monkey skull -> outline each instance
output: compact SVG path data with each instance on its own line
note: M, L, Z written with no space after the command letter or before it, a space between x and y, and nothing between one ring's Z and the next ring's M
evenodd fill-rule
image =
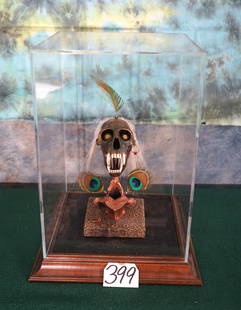
M135 144L134 134L130 128L128 122L122 119L118 118L114 118L106 121L102 126L96 141L97 145L100 145L103 153L105 166L109 174L113 177L117 177L121 175L125 168L132 148Z

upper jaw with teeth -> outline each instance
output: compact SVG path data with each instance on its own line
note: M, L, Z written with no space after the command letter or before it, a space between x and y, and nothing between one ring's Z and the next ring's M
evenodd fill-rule
M120 153L107 153L105 156L106 161L106 165L107 169L110 174L121 174L122 171L125 166L126 162L126 154Z

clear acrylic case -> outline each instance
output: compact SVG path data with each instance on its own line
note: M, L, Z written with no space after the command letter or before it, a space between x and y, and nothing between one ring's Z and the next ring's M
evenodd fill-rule
M204 78L206 53L184 34L123 32L59 32L31 49L38 166L41 227L42 231L42 257L36 264L30 280L71 281L101 282L102 267L111 261L136 263L140 269L140 278L143 283L167 283L198 284L202 283L197 270L191 276L177 275L184 266L192 265L185 274L189 273L196 268L195 255L190 242L197 148L202 104L204 99ZM101 152L96 145L96 138L100 127L104 120L115 116L112 104L95 82L96 78L104 81L120 94L124 104L118 115L130 122L138 142L138 156L130 154L130 170L140 165L147 170L150 176L150 187L144 191L126 194L144 199L145 209L145 226L146 232L144 238L99 237L84 237L83 232L84 220L89 196L99 197L101 194L84 193L77 182L81 171L87 170L102 177L105 188L108 187L109 177L104 165ZM127 172L120 177L123 188L127 192ZM79 266L70 274L66 271L73 260ZM62 267L57 271L50 263L57 260ZM165 274L164 265L170 267L170 274ZM97 270L93 271L89 265L90 260ZM45 268L48 263L53 267ZM131 163L131 156L136 160Z

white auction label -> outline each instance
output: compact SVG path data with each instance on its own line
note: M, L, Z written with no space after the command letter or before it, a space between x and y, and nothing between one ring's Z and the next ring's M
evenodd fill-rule
M117 287L134 288L138 288L139 286L139 271L135 264L126 263L122 264L118 263L108 263L104 269L103 284L104 287Z

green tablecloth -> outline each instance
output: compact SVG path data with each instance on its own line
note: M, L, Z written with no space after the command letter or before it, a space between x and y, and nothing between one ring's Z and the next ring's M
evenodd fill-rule
M241 189L227 188L220 189L208 188L197 188L194 210L193 230L193 239L204 284L203 287L156 285L141 285L139 289L131 289L103 288L101 284L41 283L28 283L27 278L30 272L40 244L40 232L37 190L33 188L18 188L12 189L0 188L0 197L1 212L0 221L0 240L1 244L0 263L0 309L67 309L111 309L115 310L122 309L160 309L167 310L171 309L186 310L204 309L221 310L241 309L241 279L240 274L241 266L240 262L241 252L240 242L241 238Z

